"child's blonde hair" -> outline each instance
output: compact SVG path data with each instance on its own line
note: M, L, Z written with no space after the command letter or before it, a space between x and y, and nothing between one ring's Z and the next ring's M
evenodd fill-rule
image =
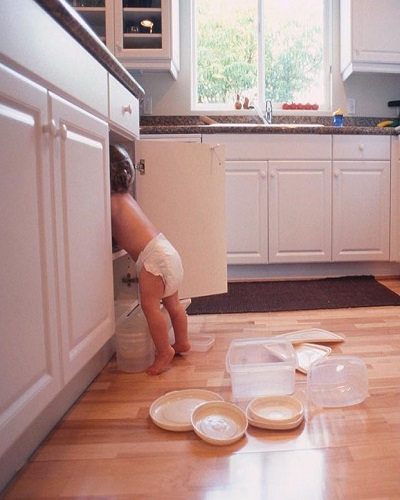
M130 188L134 179L134 175L135 173L132 161L127 151L122 146L114 145L110 145L110 174L111 192L127 192Z

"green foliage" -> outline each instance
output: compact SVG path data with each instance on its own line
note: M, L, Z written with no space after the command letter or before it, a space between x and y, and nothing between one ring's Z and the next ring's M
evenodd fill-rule
M199 16L197 47L198 62L197 67L198 103L231 103L237 94L257 95L257 43L254 12L250 11L240 17L231 15L222 19L209 16ZM316 80L321 73L323 61L321 29L317 26L305 25L289 19L266 33L265 38L265 98L269 98L276 102L291 101L313 86Z

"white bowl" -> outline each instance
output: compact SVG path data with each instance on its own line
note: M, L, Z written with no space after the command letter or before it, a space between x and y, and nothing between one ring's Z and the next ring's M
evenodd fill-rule
M196 407L193 412L191 420L194 431L200 438L209 443L216 445L227 445L235 442L241 438L245 433L248 425L248 421L246 415L242 409L231 403L214 401L216 402L206 402Z

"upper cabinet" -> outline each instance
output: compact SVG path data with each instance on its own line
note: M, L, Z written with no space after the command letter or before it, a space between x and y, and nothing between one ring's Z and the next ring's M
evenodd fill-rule
M397 26L400 18L400 2L396 0L382 0L378 2L374 0L340 0L340 20L341 70L344 81L353 73L400 73L400 31Z
M180 63L179 52L179 0L69 0L72 4L108 48L129 71L169 71L173 77L177 78Z

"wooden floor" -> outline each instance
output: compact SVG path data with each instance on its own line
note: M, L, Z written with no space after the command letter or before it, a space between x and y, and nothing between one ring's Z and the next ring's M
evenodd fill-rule
M111 361L86 392L49 436L1 497L7 499L65 498L128 499L205 499L209 500L264 499L282 500L289 499L400 499L400 309L396 307L370 308L190 317L190 331L216 334L216 345L207 353L194 352L174 359L171 369L157 378L142 374L125 374L118 371L115 360ZM249 427L245 437L236 443L225 447L212 446L202 441L192 432L177 433L163 430L154 425L149 417L149 407L154 400L168 391L190 388L205 388L220 393L227 402L231 400L230 377L225 371L225 356L231 339L243 337L243 328L264 327L264 336L313 327L318 327L347 336L345 342L334 346L334 352L361 357L367 364L369 379L369 397L360 405L335 409L321 409L307 402L304 390L306 377L298 372L296 376L296 393L306 404L306 420L299 428L288 431L268 431ZM400 294L400 281L383 282Z

